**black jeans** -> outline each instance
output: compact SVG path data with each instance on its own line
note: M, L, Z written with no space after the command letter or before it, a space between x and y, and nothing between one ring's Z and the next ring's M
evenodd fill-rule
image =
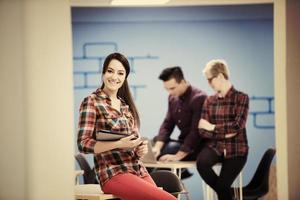
M244 166L247 160L247 156L242 156L224 159L224 157L218 155L215 151L208 147L204 147L198 155L197 160L197 169L199 173L203 179L217 194L219 200L232 200L231 186L235 179L238 175ZM218 176L212 168L217 162L222 164L220 173Z

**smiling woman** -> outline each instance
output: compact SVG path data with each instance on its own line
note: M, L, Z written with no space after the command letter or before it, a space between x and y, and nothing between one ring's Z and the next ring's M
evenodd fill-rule
M83 100L80 107L78 135L77 143L79 151L86 153L93 153L96 173L100 181L101 188L105 193L109 193L126 200L145 199L154 200L164 199L171 200L176 198L157 187L144 166L139 159L147 153L147 142L141 140L139 132L139 117L128 87L127 79L130 69L129 63L125 56L119 53L113 53L107 56L103 65L102 75L103 85ZM116 141L109 141L97 140L96 134L104 130L128 135Z
M104 73L102 78L103 78L104 85L106 86L105 89L110 91L105 91L108 92L113 92L118 90L122 85L125 79L125 70L121 62L120 62L116 60L112 60L109 65L108 68L105 73Z
M273 97L273 44L273 17L272 5L263 4L259 5L203 6L169 7L144 7L134 8L128 7L72 8L72 19L74 42L74 53L75 105L77 110L82 98L99 86L99 80L101 76L92 74L103 64L103 58L111 52L121 50L127 54L131 67L130 77L128 82L140 114L141 122L141 132L145 137L152 138L158 134L160 126L168 108L168 94L162 85L161 81L157 78L164 68L174 66L183 66L182 70L185 72L185 78L192 84L209 94L213 92L205 77L200 76L200 71L207 61L217 57L228 60L232 74L232 81L237 87L251 96L264 96ZM259 130L253 126L253 119L251 115L248 121L249 141L254 150L249 153L248 162L242 175L245 181L251 178L254 167L259 158L255 156L263 151L265 147L274 145L274 130ZM192 199L196 199L204 193L199 188L202 179L194 175L187 184ZM263 111L269 109L263 101L255 101L251 99L251 111ZM259 116L259 122L263 124L273 124L273 114ZM180 132L175 127L174 139ZM217 77L211 82L219 82ZM197 173L196 169L192 169L193 174Z

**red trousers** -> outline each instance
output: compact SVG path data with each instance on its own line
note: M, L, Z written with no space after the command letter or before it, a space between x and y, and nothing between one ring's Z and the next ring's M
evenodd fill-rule
M176 198L167 192L157 187L154 182L150 176L147 176L142 178L130 173L125 173L123 174L119 174L113 177L107 182L106 182L102 188L103 192L112 194L118 197L122 200L176 200Z

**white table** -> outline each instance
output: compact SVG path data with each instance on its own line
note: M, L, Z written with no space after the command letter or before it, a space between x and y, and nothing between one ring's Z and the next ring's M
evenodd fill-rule
M196 164L196 162L194 161L178 161L166 162L162 162L158 161L157 163L145 163L144 161L144 165L147 167L156 168L166 168L171 169L171 171L179 177L180 180L181 178L181 169L186 168L190 168L195 166Z
M171 169L172 172L177 175L180 180L181 178L181 170L184 168L190 168L195 166L196 164L196 162L194 161L178 161L162 162L158 161L155 163L151 163L143 162L144 164L144 166L152 168L164 168ZM190 198L187 190L184 186L184 190L188 193L186 195L186 199L189 200ZM180 199L180 195L178 195L178 199Z

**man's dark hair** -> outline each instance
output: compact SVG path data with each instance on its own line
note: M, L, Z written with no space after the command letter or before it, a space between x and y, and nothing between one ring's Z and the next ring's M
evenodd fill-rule
M177 83L180 83L183 79L184 81L184 76L182 71L180 67L178 66L173 66L175 67L170 67L163 70L159 76L159 79L163 81L167 81L173 78L175 79Z

